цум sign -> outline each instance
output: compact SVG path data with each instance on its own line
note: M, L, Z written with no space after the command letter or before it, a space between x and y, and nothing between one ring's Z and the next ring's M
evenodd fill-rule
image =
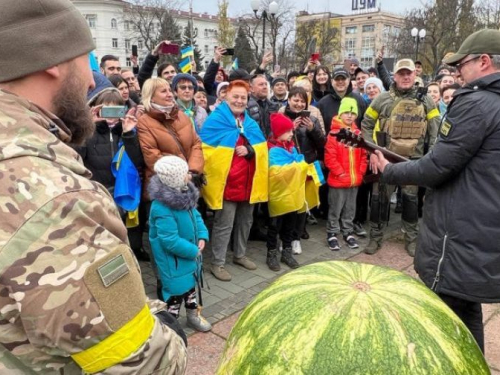
M376 0L352 0L352 10L360 10L371 9L376 8Z

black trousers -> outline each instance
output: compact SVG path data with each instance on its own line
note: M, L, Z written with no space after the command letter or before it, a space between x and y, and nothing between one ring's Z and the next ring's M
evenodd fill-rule
M468 301L448 295L438 294L441 299L446 303L465 324L472 334L481 350L484 354L484 329L481 303Z
M277 249L277 245L278 233L280 239L282 242L283 249L291 248L291 243L294 239L294 234L296 227L297 215L297 211L289 213L273 218L271 218L271 222L268 227L267 238L267 249Z

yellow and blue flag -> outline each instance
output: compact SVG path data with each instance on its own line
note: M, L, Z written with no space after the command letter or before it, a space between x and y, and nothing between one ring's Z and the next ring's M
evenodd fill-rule
M187 57L194 57L194 50L193 46L187 46L181 50L181 58L184 59Z
M223 199L226 182L230 169L236 145L240 135L244 136L255 151L255 171L250 199L251 204L268 201L268 153L266 140L258 124L245 112L243 123L240 129L236 124L236 120L227 103L223 102L209 116L204 123L199 134L201 139L205 163L204 172L208 183L203 187L202 194L209 208L214 210L223 209Z
M320 205L319 191L319 187L325 183L325 179L319 161L316 161L308 165L308 177L305 184L305 198L306 204L299 211L299 213L305 212L310 210Z
M306 163L303 155L299 154L295 148L290 152L280 147L274 147L269 150L269 199L268 204L270 217L280 216L288 213L301 210L305 205L306 200L305 193L305 185L310 165Z
M239 65L238 58L234 58L236 59L234 60L232 66L232 70L234 70L239 69Z
M191 59L188 57L180 62L179 65L180 68L182 73L188 73L192 68Z

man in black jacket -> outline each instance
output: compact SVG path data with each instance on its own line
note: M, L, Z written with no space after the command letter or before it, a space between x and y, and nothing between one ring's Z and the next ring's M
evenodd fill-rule
M320 111L324 121L326 134L328 134L331 126L332 119L338 114L338 110L340 106L340 103L343 97L351 97L357 100L358 106L358 111L359 115L356 121L357 126L360 127L366 108L366 104L360 95L353 92L352 85L350 81L349 74L344 68L336 68L332 74L332 84L334 92L322 98L319 102L317 106Z
M473 334L479 346L484 352L484 339L481 303L500 303L500 180L500 108L498 104L500 100L500 30L483 29L469 36L463 43L457 53L445 59L445 63L455 66L465 83L464 87L456 91L441 124L438 141L430 152L419 160L395 165L391 164L378 152L378 169L383 172L383 181L392 184L425 186L431 189L426 196L426 205L415 258L415 268L421 279L447 303L464 322Z

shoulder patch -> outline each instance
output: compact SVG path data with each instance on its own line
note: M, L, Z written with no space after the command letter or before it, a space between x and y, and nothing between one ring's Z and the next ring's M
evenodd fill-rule
M452 124L449 122L445 120L442 124L441 126L440 133L444 136L448 136L448 135L452 128Z
M125 260L121 253L98 268L98 272L105 287L108 287L117 281L121 278L129 273L129 269Z

